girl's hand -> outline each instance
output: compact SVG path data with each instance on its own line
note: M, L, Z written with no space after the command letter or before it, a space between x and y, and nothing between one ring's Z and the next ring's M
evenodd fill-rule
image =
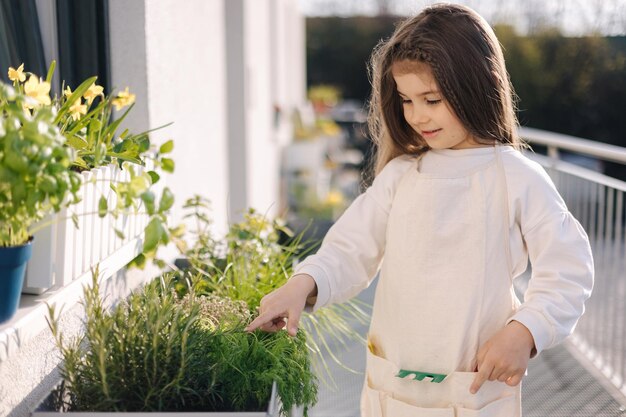
M315 297L317 293L317 287L315 281L310 275L304 274L299 274L292 277L281 287L268 294L261 299L259 311L259 316L248 325L245 330L250 332L258 328L270 332L275 332L288 325L288 333L292 336L296 335L301 314L309 297Z
M484 344L478 351L476 358L478 373L470 388L470 393L475 394L486 380L504 382L513 387L520 383L524 375L534 347L534 340L529 330L520 322L512 321Z

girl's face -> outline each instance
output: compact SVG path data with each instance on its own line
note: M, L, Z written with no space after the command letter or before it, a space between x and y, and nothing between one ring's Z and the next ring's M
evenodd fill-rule
M402 101L405 120L426 142L433 149L458 149L485 146L476 142L447 104L440 91L429 66L421 63L410 61L395 62L392 68L392 74L396 84L397 91Z

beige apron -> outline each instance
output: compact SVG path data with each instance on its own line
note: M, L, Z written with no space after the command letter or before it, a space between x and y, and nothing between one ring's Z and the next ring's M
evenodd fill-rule
M386 250L375 298L367 354L366 378L361 399L362 417L492 417L521 417L521 386L513 387L497 381L486 381L476 395L470 394L469 388L476 374L475 355L482 344L503 327L519 303L513 291L509 242L507 189L500 155L501 149L497 145L494 158L489 162L461 175L450 176L419 173L419 161L401 180L396 191L388 221ZM441 383L432 382L428 376L419 381L414 374L403 378L396 376L400 370L448 375Z

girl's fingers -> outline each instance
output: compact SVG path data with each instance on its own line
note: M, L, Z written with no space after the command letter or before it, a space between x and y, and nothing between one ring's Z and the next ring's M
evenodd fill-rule
M295 337L297 333L300 318L301 314L301 311L296 310L292 310L289 315L288 324L288 331L289 335Z
M514 375L506 380L505 383L510 386L517 386L521 381L523 377L523 374L517 374L519 375Z
M281 313L276 313L272 311L267 311L262 313L249 324L244 330L250 332L255 330L258 328L263 328L263 330L274 328L272 327L276 325L273 322L274 320L279 319L283 322L284 327L284 315ZM272 331L268 330L266 331Z
M511 374L505 373L503 373L497 377L497 380L500 382L504 382L511 378Z
M245 329L245 331L251 332L257 329L269 332L275 332L288 326L288 331L291 336L295 336L297 332L300 317L301 313L296 310L292 310L291 312L281 312L277 313L276 311L269 310L263 312L248 325Z
M275 332L280 330L285 327L286 323L285 319L281 317L271 320L271 321L264 324L259 327L261 330L269 332Z
M483 363L479 365L478 372L470 388L470 393L475 394L480 389L484 382L488 379L491 374L493 367Z

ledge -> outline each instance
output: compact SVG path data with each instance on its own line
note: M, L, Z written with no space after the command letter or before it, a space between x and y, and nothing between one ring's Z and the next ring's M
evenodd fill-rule
M55 305L57 313L69 310L81 301L83 292L83 286L91 284L92 276L90 271L85 273L64 287L55 286L44 293L39 295L32 295L22 294L18 310L12 319L0 326L0 362L4 361L13 355L25 344L47 328L48 304ZM141 250L143 242L143 234L124 245L111 255L99 263L100 280L106 280L124 268ZM122 290L127 290L129 286L125 281L121 284L126 287Z

